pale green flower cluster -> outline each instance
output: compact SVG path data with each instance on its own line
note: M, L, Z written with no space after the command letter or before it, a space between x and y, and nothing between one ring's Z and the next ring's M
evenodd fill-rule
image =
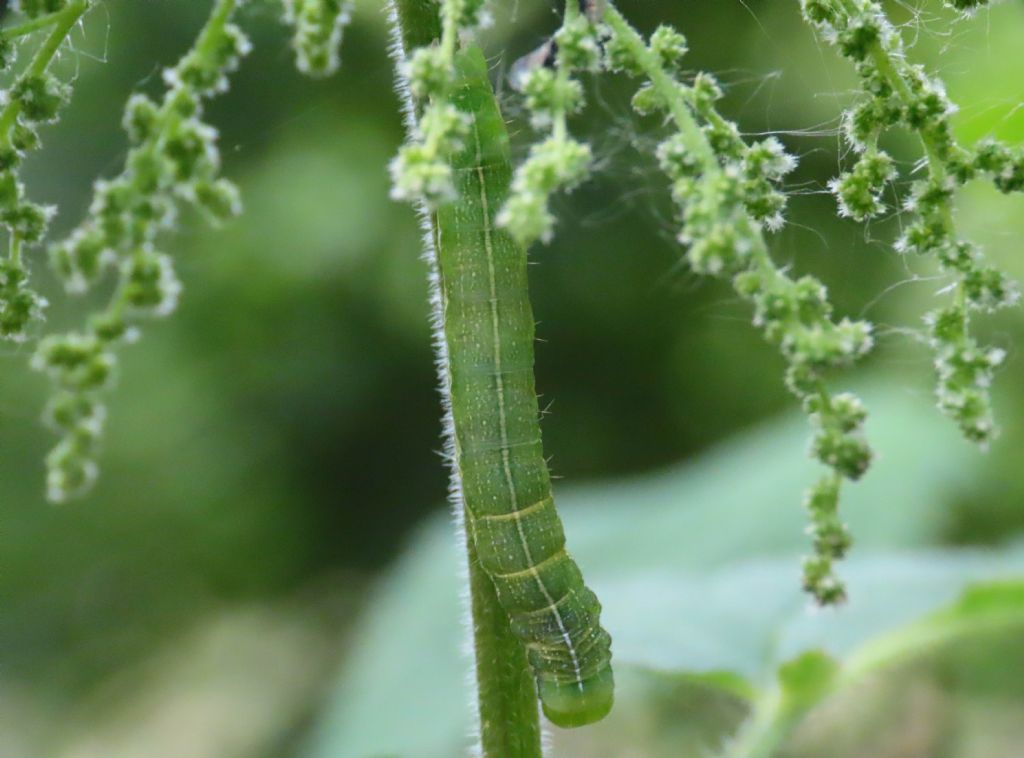
M460 34L488 23L483 0L441 0L442 33L440 44L416 49L402 65L402 80L407 83L412 97L416 102L424 104L422 113L417 122L413 139L401 149L390 165L392 180L392 197L397 200L420 201L430 209L454 199L455 192L449 158L462 145L468 130L467 118L451 102L455 78L455 58Z
M310 76L327 76L337 71L340 64L340 49L344 30L351 19L352 0L284 0L284 20L294 28L293 46L295 50L298 70Z
M955 190L977 175L988 175L998 189L1006 193L1024 190L1024 152L988 140L969 150L955 141L950 119L957 109L947 96L942 81L909 61L900 35L875 0L801 0L805 17L855 65L866 96L844 116L845 136L860 156L852 169L830 183L842 214L860 221L883 213L882 190L897 176L892 159L877 146L881 133L898 126L918 135L925 157L927 177L913 182L903 201L903 210L913 217L894 246L900 254L932 257L951 281L952 302L926 316L929 342L934 350L938 377L937 396L940 409L955 420L967 438L986 445L996 433L989 388L996 368L1004 361L1004 350L981 346L970 333L970 314L979 311L989 312L1018 302L1018 288L1005 274L986 262L979 247L959 237L954 220ZM983 2L953 2L959 10L970 10Z
M31 322L41 319L47 302L29 286L29 273L25 257L26 249L44 239L54 209L30 201L19 174L25 156L40 146L39 126L54 122L70 96L70 88L51 71L51 66L63 48L72 29L91 6L86 0L40 0L21 4L21 13L28 19L23 25L10 27L0 35L0 68L6 69L13 61L19 44L33 44L39 36L43 37L25 69L16 76L12 84L3 94L0 112L0 226L8 233L9 255L0 259L0 337L17 342L26 341Z
M113 297L103 310L90 316L83 330L42 338L32 360L33 366L51 376L56 391L46 410L46 420L62 437L47 459L49 498L59 502L87 488L97 476L96 460L105 417L102 394L114 380L117 346L136 339L141 319L168 315L175 309L181 289L169 256L159 251L159 236L176 226L180 207L190 205L218 224L241 211L239 192L232 183L221 177L217 130L203 120L205 102L227 90L229 77L251 45L234 20L245 0L213 0L213 11L191 50L173 67L164 71L165 94L158 102L141 93L130 97L123 121L131 145L121 174L97 181L88 215L65 239L50 246L51 265L69 293L82 293L111 273L116 280ZM16 18L0 32L0 69L8 69L15 59L28 59L0 100L0 224L9 234L9 254L0 260L0 337L22 342L33 319L40 318L46 302L28 287L25 249L42 241L54 210L29 201L18 173L26 154L40 146L39 127L55 120L71 91L51 70L72 31L93 4L93 0L23 0L12 7ZM295 46L300 70L317 76L336 69L342 29L349 18L350 0L284 0L285 19L296 27ZM18 55L18 47L36 44L30 55Z
M605 15L610 32L605 44L607 67L644 80L633 101L639 113L667 116L675 130L657 148L658 162L669 179L681 219L680 241L686 248L687 261L696 273L730 278L737 292L755 306L754 322L781 351L788 363L787 386L801 399L816 431L810 451L829 471L809 492L806 500L815 552L805 562L804 586L822 605L843 601L846 591L835 573L834 562L846 554L851 538L837 511L842 480L858 480L870 465L872 455L862 433L867 413L859 399L849 394L831 394L824 385L827 371L850 364L869 352L873 344L871 324L847 319L834 320L824 284L809 276L793 279L771 260L764 233L782 225L785 199L779 185L797 164L774 137L747 144L734 124L723 118L715 108L722 93L712 77L701 73L688 82L681 77L680 60L687 47L678 32L662 26L646 42L613 7Z
M581 12L576 0L568 0L562 25L553 38L523 70L516 72L515 86L522 92L534 128L547 132L546 138L532 145L527 160L517 168L512 184L510 197L498 216L498 224L506 228L524 246L539 240L547 242L553 237L555 219L549 207L551 197L555 192L572 190L588 177L592 161L591 148L569 135L567 118L582 109L584 102L583 86L574 76L578 72L599 70L601 65L599 30L591 18Z
M113 382L116 346L137 337L137 323L144 317L165 316L174 310L181 290L169 257L158 250L158 235L174 226L181 203L193 204L214 220L226 219L241 211L238 190L219 176L220 164L216 130L202 120L204 101L227 90L227 78L250 48L248 39L232 21L240 0L219 0L192 50L174 67L163 72L167 90L161 102L137 93L128 102L124 123L132 145L123 172L114 178L97 181L89 215L65 240L50 247L52 267L71 292L81 292L98 281L108 271L113 270L118 283L107 308L91 317L84 331L50 336L41 341L32 364L50 375L57 390L47 410L46 419L63 437L47 458L49 498L58 502L88 487L96 477L96 458L105 415L101 394Z

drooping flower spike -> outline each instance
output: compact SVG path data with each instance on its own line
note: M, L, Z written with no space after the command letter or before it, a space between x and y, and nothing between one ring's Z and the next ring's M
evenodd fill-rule
M754 322L781 351L788 363L787 386L803 403L815 430L811 454L830 470L806 493L814 551L804 565L804 587L821 604L835 604L845 599L845 589L835 570L835 562L846 554L852 540L837 510L842 480L858 480L869 467L872 455L862 432L867 413L859 398L849 393L832 394L825 385L828 370L849 365L869 352L873 344L871 324L847 319L834 320L824 284L809 276L793 279L773 261L764 235L782 225L785 199L778 186L797 163L774 138L747 144L734 124L720 115L715 106L722 93L712 76L700 72L688 83L681 78L680 62L687 49L685 39L674 29L662 26L646 41L612 5L604 14L610 35L605 44L607 67L643 81L632 102L639 114L665 114L674 130L657 148L658 163L670 180L681 221L680 242L685 246L688 265L699 274L730 278L737 292L754 306Z
M953 419L967 438L984 446L997 434L989 388L1005 353L1002 349L982 346L970 333L972 313L989 312L1015 304L1020 299L1017 285L986 261L980 248L959 235L955 219L955 194L958 187L976 176L988 176L999 190L1005 193L1024 190L1024 152L987 139L969 150L954 138L951 120L957 109L946 93L942 80L910 61L902 37L875 0L801 0L805 18L857 68L864 95L844 116L844 135L859 157L852 169L831 182L841 214L862 222L884 213L883 189L897 177L894 162L877 144L882 132L899 127L917 136L923 151L926 177L913 182L901 205L912 218L893 248L903 255L932 258L951 282L949 303L927 314L925 320L938 378L936 393L940 409ZM957 0L948 4L960 10L975 10L986 2Z

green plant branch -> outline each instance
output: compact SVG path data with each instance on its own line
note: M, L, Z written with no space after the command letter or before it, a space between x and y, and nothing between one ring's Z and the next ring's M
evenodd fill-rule
M471 537L467 533L464 538L467 556L477 692L477 705L479 724L479 745L482 758L540 758L542 754L542 732L540 724L537 693L533 674L529 667L523 644L512 632L507 614L498 599L493 582L481 566Z
M835 694L895 666L970 637L1011 632L1024 627L1024 583L1010 581L971 588L952 606L921 620L878 637L866 644L841 666L821 652L806 653L781 667L778 682L754 700L752 715L735 739L724 751L722 758L773 758L809 712Z
M796 714L786 711L783 706L781 693L778 688L774 688L755 701L752 713L734 740L730 742L721 758L772 758L799 721L802 714Z
M56 23L62 23L67 15L71 6L67 6L61 10L49 13L21 23L4 28L0 32L0 37L8 39L13 39L25 36L49 27Z

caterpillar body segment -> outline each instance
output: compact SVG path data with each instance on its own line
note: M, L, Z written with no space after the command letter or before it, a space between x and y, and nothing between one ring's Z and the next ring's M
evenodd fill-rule
M543 454L533 370L534 321L528 293L526 251L493 221L508 195L512 174L507 131L488 79L486 62L479 48L469 48L458 55L459 82L454 102L470 119L463 149L453 157L452 166L459 200L437 210L438 260L450 376L456 463L460 475L468 529L483 568L494 583L499 602L509 615L512 630L524 644L546 716L558 726L571 727L594 722L608 713L613 701L610 638L599 622L600 606L566 549L564 532L552 498L549 472Z

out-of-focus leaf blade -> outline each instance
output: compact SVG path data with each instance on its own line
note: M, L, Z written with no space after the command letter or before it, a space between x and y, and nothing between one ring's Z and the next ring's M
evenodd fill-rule
M759 428L696 461L653 476L560 491L558 498L566 520L570 546L602 602L618 666L707 677L729 675L734 693L744 689L737 676L760 686L773 681L780 665L805 650L819 649L840 659L869 639L951 602L967 583L1024 572L1024 549L1002 553L925 549L940 533L944 505L981 459L941 422L927 398L875 387L865 393L878 418L869 429L882 456L869 478L850 490L844 506L859 546L843 570L853 599L839 611L811 610L799 588L800 556L805 548L800 493L814 472L799 454L806 444L806 426L793 417ZM459 557L446 518L428 524L378 592L309 756L442 756L458 755L470 726L466 658L460 656Z

